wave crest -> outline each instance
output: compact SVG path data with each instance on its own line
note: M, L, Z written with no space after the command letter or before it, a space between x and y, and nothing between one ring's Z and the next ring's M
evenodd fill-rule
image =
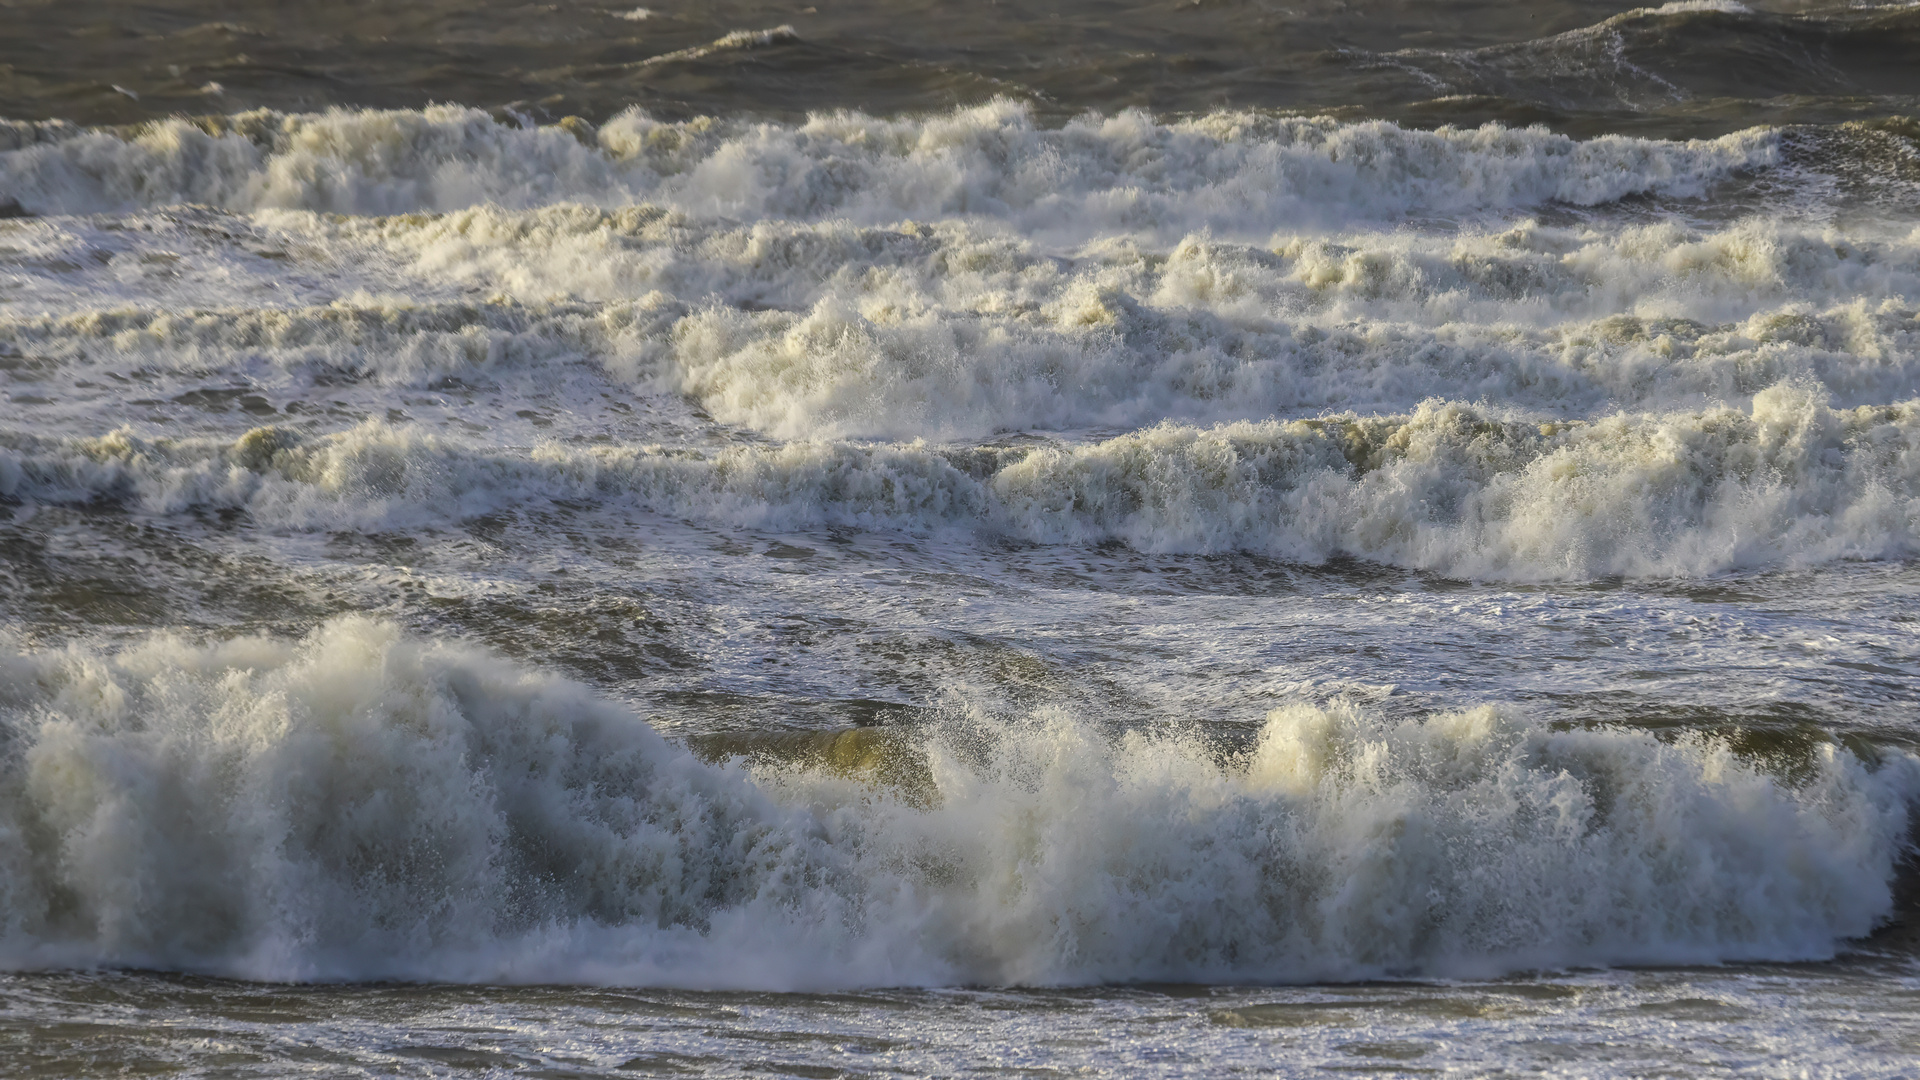
M584 689L365 620L347 618L295 643L250 637L202 647L164 636L115 654L81 649L0 657L0 724L11 751L0 762L0 955L8 965L130 964L284 979L412 978L806 988L859 985L1334 979L1487 973L1546 965L1819 958L1884 919L1920 764L1895 753L1875 770L1831 744L1813 748L1790 784L1706 737L1667 741L1623 730L1548 731L1492 709L1395 722L1346 708L1284 707L1268 717L1253 751L1226 759L1194 735L1106 735L1062 712L987 724L958 713L919 740L928 790L894 794L846 771L791 765L706 765Z
M130 130L78 130L13 138L19 149L0 150L0 191L36 214L96 213L197 202L243 211L277 208L351 214L447 211L488 203L523 209L573 200L610 206L650 201L705 217L857 220L870 223L967 217L1002 220L1030 235L1060 237L1136 231L1177 236L1200 228L1259 235L1282 226L1514 209L1554 201L1593 206L1638 194L1699 195L1720 178L1778 160L1778 133L1756 130L1707 141L1675 142L1608 136L1582 142L1536 129L1483 128L1419 131L1380 121L1355 123L1231 112L1163 123L1138 110L1045 128L1021 105L1005 100L924 119L886 119L850 112L817 115L799 126L711 118L670 124L630 110L592 132L581 122L521 128L466 108L269 113L158 121Z
M1018 448L810 442L704 450L547 444L529 452L479 449L414 428L373 422L324 438L264 427L238 440L149 440L123 430L95 440L31 441L0 452L0 496L43 501L125 500L156 513L243 506L266 526L384 528L453 523L462 517L574 499L595 506L600 525L619 528L633 506L675 516L786 530L833 525L1083 545L1115 540L1154 552L1250 551L1311 563L1345 555L1458 576L1518 579L1699 575L1740 567L1811 565L1839 559L1901 557L1920 549L1920 402L1835 410L1811 387L1786 382L1756 395L1749 409L1614 415L1591 421L1548 420L1436 400L1405 416L1250 422L1204 428L1167 424L1099 442Z

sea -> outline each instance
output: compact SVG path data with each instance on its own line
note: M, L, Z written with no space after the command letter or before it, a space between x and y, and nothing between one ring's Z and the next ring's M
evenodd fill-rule
M449 0L0 0L0 1074L10 1077L1920 1076L1920 3L1471 0Z

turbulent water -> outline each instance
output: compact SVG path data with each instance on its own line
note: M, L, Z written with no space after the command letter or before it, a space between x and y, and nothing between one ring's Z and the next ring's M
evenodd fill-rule
M13 1075L954 1075L975 1072L1902 1076L1920 1053L1920 120L1920 7L1323 3L668 5L18 3L0 19L0 497L0 1071Z

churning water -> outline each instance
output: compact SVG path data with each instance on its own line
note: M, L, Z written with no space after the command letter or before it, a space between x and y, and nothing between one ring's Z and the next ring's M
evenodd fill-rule
M1210 1074L1911 1075L1920 1056L1920 892L1911 863L1920 783L1920 7L1803 5L1154 2L538 5L48 4L20 1L0 53L0 513L0 1072L53 1076Z

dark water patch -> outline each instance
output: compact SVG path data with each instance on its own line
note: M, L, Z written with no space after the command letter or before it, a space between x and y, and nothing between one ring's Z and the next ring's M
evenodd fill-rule
M397 1057L414 1059L457 1070L468 1071L491 1071L516 1068L531 1063L527 1058L469 1046L403 1046L390 1048L387 1052Z
M295 632L349 608L352 603L343 595L315 587L265 556L224 551L220 543L193 531L145 523L110 506L40 506L0 524L0 615L51 637L121 631L141 631L162 626L249 631Z
M1431 1047L1423 1042L1401 1040L1386 1042L1358 1042L1345 1044L1339 1047L1340 1051L1351 1056L1385 1059L1395 1061L1411 1061L1427 1055Z
M1717 999L1696 997L1683 997L1670 1000L1646 1002L1631 1007L1636 1013L1684 1022L1705 1022L1714 1023L1735 1022L1747 1019L1752 1015L1750 1011Z
M9 9L14 31L0 42L0 116L122 125L169 115L233 114L256 108L406 107L447 100L488 108L507 121L572 117L580 132L633 104L665 117L747 113L794 119L808 112L852 107L879 113L938 111L999 96L1019 97L1052 117L1137 106L1177 114L1231 107L1350 111L1414 123L1544 122L1573 131L1635 124L1695 134L1744 126L1782 97L1865 102L1837 120L1886 111L1885 100L1920 93L1920 15L1909 9L1643 9L1579 0L1517 6L1480 1L1271 4L1153 0L1121 7L1085 0L991 3L991 13L924 0L864 0L800 7L757 0L661 7L638 17L620 5L530 5L504 0L287 8L251 0L198 0L126 11L105 22L91 5L26 4ZM67 136L70 130L44 124L16 131L0 147Z
M636 1074L664 1076L699 1075L706 1073L710 1067L722 1063L723 1059L700 1057L662 1052L655 1052L633 1057L615 1066L617 1070Z
M173 398L174 403L187 405L194 408L216 413L224 413L235 406L242 412L256 416L274 416L278 410L258 394L246 388L224 388L188 391Z
M545 581L522 593L497 592L483 595L435 595L425 586L415 586L406 604L426 627L483 641L511 655L535 659L597 686L632 684L659 674L692 670L701 665L680 627L650 607L648 594L603 588L594 584Z
M913 737L897 729L868 727L841 731L781 731L704 733L687 737L686 745L704 760L719 761L737 758L768 765L824 770L891 790L912 802L924 804L933 799L934 783L924 751Z
M810 1080L837 1080L862 1074L834 1067L790 1062L754 1062L743 1066L748 1072L777 1076L794 1076Z
M1272 1028L1288 1028L1330 1026L1349 1026L1361 1022L1359 1008L1366 1003L1336 1002L1284 1002L1248 1005L1236 1009L1215 1011L1208 1015L1212 1023L1227 1027Z
M728 739L739 732L764 732L776 735L792 734L810 736L849 728L862 729L897 722L917 715L921 708L902 702L868 698L826 698L796 694L754 694L728 690L659 688L646 694L651 720L673 731L693 731Z

